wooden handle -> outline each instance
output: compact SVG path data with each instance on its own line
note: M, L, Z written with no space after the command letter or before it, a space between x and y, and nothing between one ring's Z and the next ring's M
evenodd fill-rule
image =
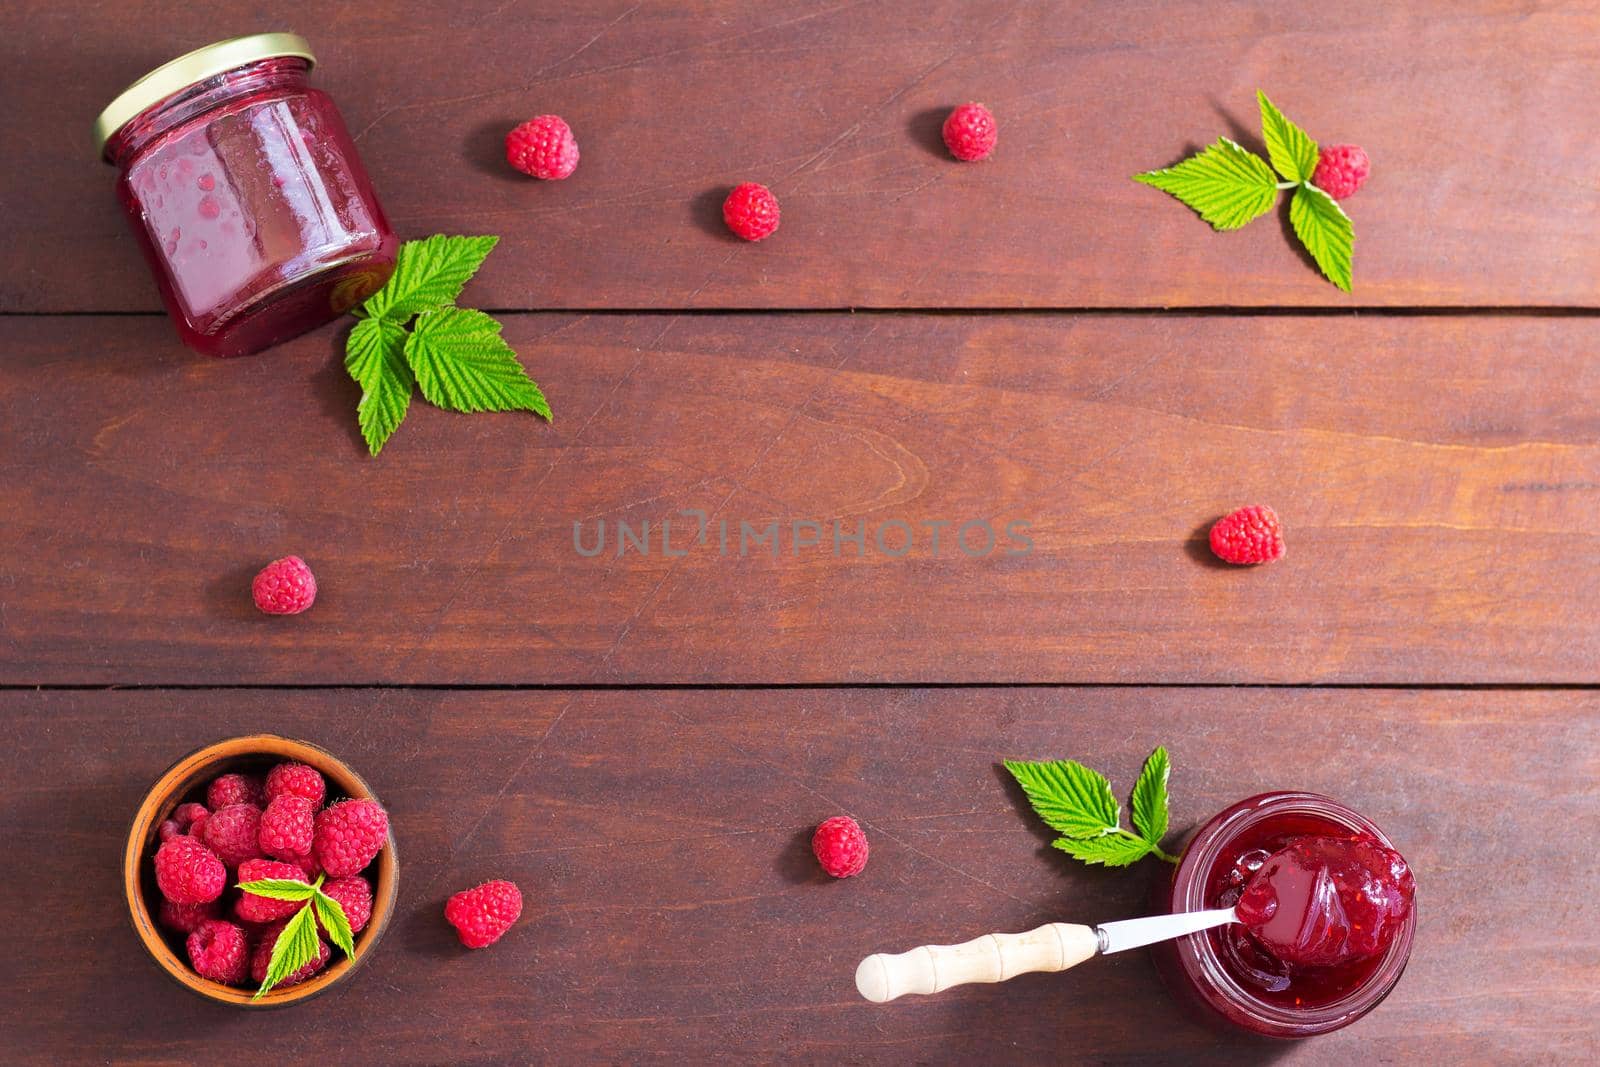
M961 984L1001 982L1023 973L1064 971L1094 956L1098 950L1098 936L1093 927L1052 922L1022 934L991 933L958 945L926 945L898 954L874 954L861 961L856 973L856 985L863 998L881 1004L906 994L932 994Z

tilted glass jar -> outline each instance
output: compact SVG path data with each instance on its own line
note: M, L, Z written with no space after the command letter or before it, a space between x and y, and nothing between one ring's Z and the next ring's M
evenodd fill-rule
M180 57L148 74L113 101L94 124L103 159L119 167L118 195L184 343L209 356L232 356L256 352L333 319L381 287L393 269L398 245L339 113L328 95L307 85L314 60L306 41L292 34L262 34L221 42Z

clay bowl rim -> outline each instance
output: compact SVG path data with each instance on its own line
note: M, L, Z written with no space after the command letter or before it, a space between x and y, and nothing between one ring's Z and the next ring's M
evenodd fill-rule
M379 799L366 781L341 759L314 743L273 734L254 734L224 739L197 749L176 760L151 786L136 812L126 842L123 866L125 897L134 931L157 966L181 985L205 999L235 1007L256 1010L286 1007L320 995L352 974L376 948L393 914L398 888L398 860L392 824L383 850L376 861L372 917L355 940L356 956L353 960L335 951L336 961L322 972L295 986L273 989L259 999L252 999L252 991L208 980L193 972L187 960L170 947L145 899L143 872L162 823L191 790L229 765L289 759L313 766L330 782L330 791L360 799Z

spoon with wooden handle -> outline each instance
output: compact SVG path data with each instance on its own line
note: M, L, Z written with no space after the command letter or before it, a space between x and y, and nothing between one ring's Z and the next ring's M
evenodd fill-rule
M1227 908L1108 922L1097 926L1051 923L1020 934L991 933L958 945L926 945L897 954L878 953L864 958L856 970L857 991L867 1000L880 1004L907 994L933 994L961 984L1002 982L1023 973L1064 971L1093 957L1160 942L1238 921L1235 909Z

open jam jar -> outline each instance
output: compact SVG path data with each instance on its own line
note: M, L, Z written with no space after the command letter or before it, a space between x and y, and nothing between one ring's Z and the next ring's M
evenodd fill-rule
M1236 906L1264 864L1283 862L1308 848L1345 846L1359 856L1393 858L1394 870L1381 869L1373 886L1382 923L1380 932L1360 926L1377 907L1339 913L1354 928L1333 931L1341 948L1359 943L1360 951L1328 954L1336 963L1317 966L1316 948L1332 943L1325 928L1297 946L1312 963L1285 964L1242 924L1231 924L1152 947L1158 967L1171 988L1209 1019L1272 1038L1299 1038L1329 1032L1354 1022L1381 1002L1399 979L1409 958L1416 923L1411 874L1382 832L1366 818L1327 797L1309 793L1273 792L1244 800L1220 813L1193 835L1169 884L1158 884L1156 906L1163 911L1177 912ZM1242 916L1252 901L1240 905Z
M393 269L398 245L356 153L356 149L330 97L307 84L314 56L299 36L277 33L231 39L187 54L146 75L113 101L96 121L95 133L104 158L119 167L118 195L157 281L163 300L185 344L207 355L229 356L253 353L335 318L381 287Z

